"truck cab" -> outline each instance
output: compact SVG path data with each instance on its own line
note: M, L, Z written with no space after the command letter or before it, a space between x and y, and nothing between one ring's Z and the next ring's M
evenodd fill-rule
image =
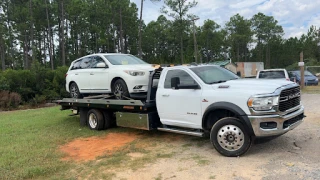
M195 129L205 133L210 134L211 140L216 149L228 156L239 155L246 151L248 146L251 142L251 137L259 138L264 137L277 136L285 133L299 125L304 117L304 108L301 104L300 99L300 89L298 85L290 81L283 81L275 80L263 81L256 79L242 79L228 70L217 66L208 65L198 66L185 66L169 67L164 69L161 74L157 90L156 99L157 108L161 123L165 126L180 128Z

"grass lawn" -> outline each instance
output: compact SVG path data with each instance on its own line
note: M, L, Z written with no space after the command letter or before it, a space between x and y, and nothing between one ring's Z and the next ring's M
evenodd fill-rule
M305 86L302 90L303 93L312 94L320 94L320 85L316 86Z
M94 135L105 134L107 131L92 131L79 125L79 116L68 116L72 111L60 111L58 106L55 107L39 109L17 111L5 112L0 112L0 179L21 179L38 178L40 179L49 177L55 179L55 175L58 179L66 169L70 168L70 164L59 160L62 154L57 151L58 146L78 137L86 137Z
M131 169L134 170L143 167L145 164L154 162L158 158L169 158L176 152L163 148L168 144L162 142L167 133L155 133L146 131L127 128L114 128L104 131L93 131L86 127L79 126L79 116L69 116L72 112L68 110L64 111L59 111L60 105L55 107L27 110L23 110L0 113L0 179L82 179L109 179L115 176L115 172ZM59 147L77 138L82 137L104 136L110 133L123 133L128 133L141 134L138 139L126 145L111 155L105 154L95 160L82 162L68 161L61 160L64 156ZM132 159L129 155L133 153L139 153L144 156ZM161 150L154 151L154 147ZM171 137L177 137L177 135Z

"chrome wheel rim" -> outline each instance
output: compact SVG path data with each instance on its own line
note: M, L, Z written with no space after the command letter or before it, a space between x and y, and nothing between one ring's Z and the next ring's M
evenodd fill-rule
M78 96L78 90L76 86L74 85L72 85L70 89L70 93L72 98L77 98Z
M218 130L217 137L218 142L223 149L230 151L235 151L240 149L244 144L244 135L242 131L239 127L232 125L226 125L222 127Z
M97 124L97 118L95 114L91 113L89 116L89 124L91 128L96 128Z
M117 99L122 99L123 93L123 89L121 85L122 84L116 84L115 87L114 95L115 95Z

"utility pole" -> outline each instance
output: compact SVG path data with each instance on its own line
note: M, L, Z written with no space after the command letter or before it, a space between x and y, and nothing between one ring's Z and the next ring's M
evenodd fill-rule
M301 76L300 75L301 79L300 77L300 84L302 90L304 87L304 82L305 84L304 79L304 70L303 55L303 50L300 54L300 64L301 62L300 66L300 70Z
M195 22L194 21L200 19L198 18L194 18L190 20L193 21L193 30L194 42L194 52L195 62L198 63L197 59L197 55L198 51L196 38L195 33ZM201 62L202 64L202 60L200 60Z

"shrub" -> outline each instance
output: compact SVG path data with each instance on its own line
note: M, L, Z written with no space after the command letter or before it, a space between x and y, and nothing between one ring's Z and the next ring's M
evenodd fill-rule
M45 102L47 100L59 99L64 97L68 97L68 94L65 89L65 75L68 70L68 66L58 67L57 69L53 70L46 68L39 63L35 61L32 65L31 70L16 70L8 69L4 71L0 71L0 91L9 91L5 94L7 99L8 92L16 92L20 97L20 101L34 105ZM2 104L7 104L6 102Z
M0 74L0 91L3 90L1 91L8 90L10 89L9 84L7 80L4 76Z
M14 108L18 107L18 106L21 102L21 97L18 93L6 91L0 91L0 109L7 109Z

